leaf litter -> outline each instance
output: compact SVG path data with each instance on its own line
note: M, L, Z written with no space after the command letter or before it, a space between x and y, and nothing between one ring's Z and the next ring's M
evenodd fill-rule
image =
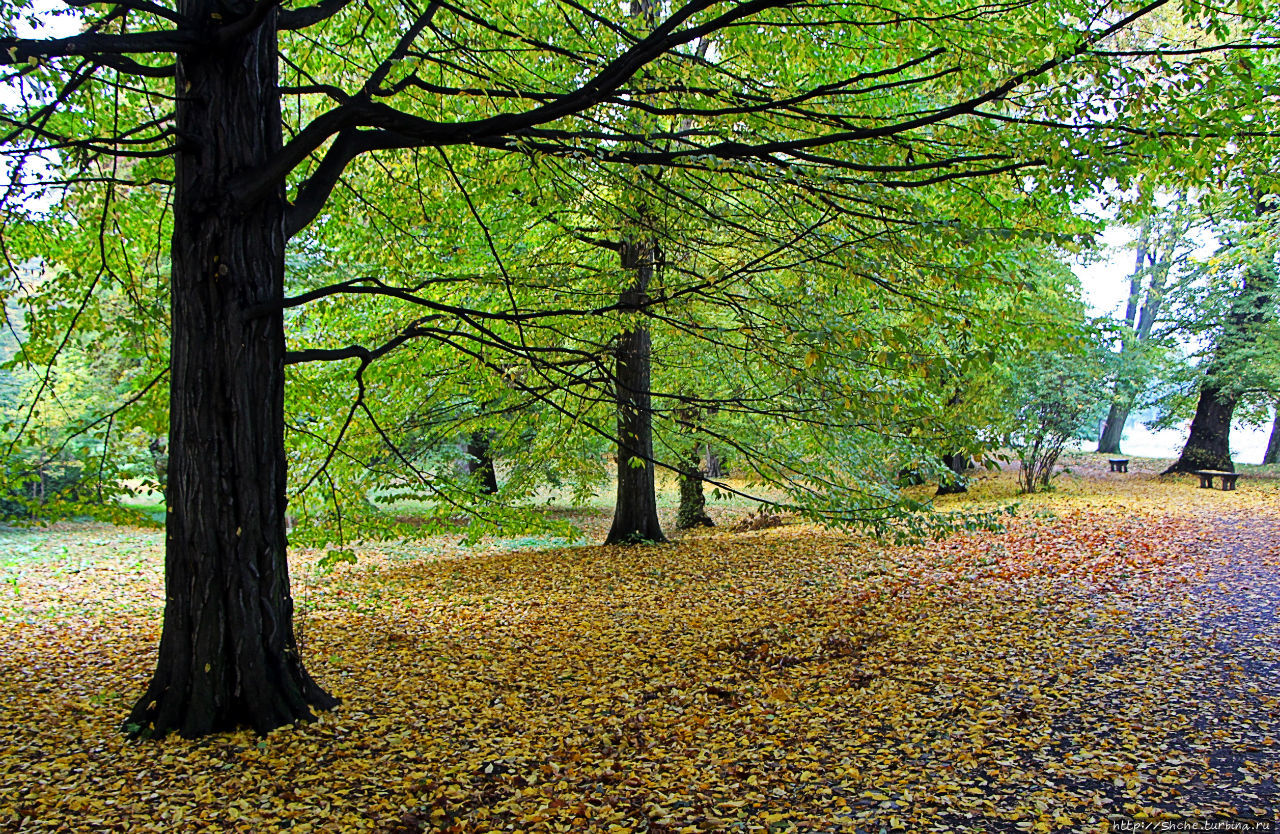
M161 539L149 533L84 524L1 540L0 655L0 830L11 831L851 831L1108 831L1122 819L1173 819L1206 813L1253 819L1275 807L1280 709L1276 605L1280 563L1280 520L1274 483L1256 481L1229 495L1141 476L1116 484L1083 483L1025 503L1003 533L967 533L917 547L898 547L807 526L698 534L669 547L462 552L409 561L395 544L363 549L359 566L320 573L317 553L299 552L293 566L300 635L309 670L345 703L315 722L259 737L245 731L200 741L126 742L117 727L151 672L163 595Z

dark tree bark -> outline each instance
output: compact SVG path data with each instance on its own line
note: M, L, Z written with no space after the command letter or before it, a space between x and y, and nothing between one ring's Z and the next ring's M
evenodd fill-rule
M703 459L703 470L708 478L723 478L727 476L729 470L725 467L723 458L708 444L704 444Z
M700 468L701 458L699 445L695 444L691 449L679 477L680 493L680 501L677 517L677 529L688 529L701 526L714 527L714 523L706 511L706 503L703 487L703 476Z
M1265 465L1280 463L1280 405L1278 403L1265 454L1262 463Z
M178 60L176 132L185 139L176 159L171 284L171 399L165 615L157 666L149 686L126 720L131 732L159 736L175 730L190 738L247 725L261 732L313 717L312 710L337 704L304 670L296 644L286 555L283 414L285 344L282 313L247 314L283 299L285 197L282 185L251 206L229 205L229 178L264 161L281 144L277 73L276 12L272 9L254 32L182 57ZM207 20L222 8L205 0L185 0L178 11L194 20Z
M1192 421L1187 442L1178 460L1162 474L1205 470L1234 471L1234 465L1230 457L1229 440L1230 428L1237 401L1237 397L1223 390L1220 386L1206 382L1202 385L1196 411Z
M615 351L615 372L614 387L617 412L617 492L613 522L605 544L666 541L658 519L656 498L650 379L651 375L651 338L647 327L635 326L620 334ZM621 295L622 308L640 310L646 302L648 287L653 275L655 248L651 241L624 242L621 249L623 267L634 271L634 284Z
M479 478L483 491L487 494L496 494L498 490L496 472L491 450L492 430L485 429L473 432L468 439L467 448L467 453L470 458L467 465L468 474L475 476L479 473Z
M1104 428L1100 436L1097 452L1111 454L1121 454L1120 444L1124 427L1131 409L1128 405L1123 405L1113 402L1109 409Z
M940 483L936 495L960 494L967 492L967 481L965 474L971 467L971 459L967 453L959 452L942 456L943 461L952 476Z
M1187 442L1181 455L1163 474L1201 470L1235 471L1229 448L1229 434L1234 411L1240 396L1226 381L1241 373L1238 354L1244 354L1254 345L1256 328L1264 324L1269 313L1276 277L1274 271L1254 268L1246 270L1244 285L1234 299L1219 336L1213 357L1205 374Z

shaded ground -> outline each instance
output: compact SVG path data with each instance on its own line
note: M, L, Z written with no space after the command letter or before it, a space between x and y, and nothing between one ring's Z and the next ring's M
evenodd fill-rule
M1274 820L1280 805L1280 747L1273 742L1280 737L1277 724L1280 719L1280 523L1271 518L1224 514L1200 532L1195 546L1213 554L1210 568L1193 584L1187 597L1168 599L1154 605L1146 614L1146 640L1161 640L1161 623L1193 622L1192 633L1200 635L1212 659L1198 680L1199 709L1193 711L1192 729L1185 734L1184 744L1198 754L1208 757L1210 768L1203 781L1192 786L1191 797L1205 806L1235 807L1240 816ZM1223 693L1236 693L1236 697L1223 697Z
M314 553L300 553L294 571L307 667L346 703L316 723L259 738L245 732L198 742L126 743L115 729L150 673L162 597L160 539L153 533L92 527L0 536L0 831L71 831L1108 831L1128 817L1274 814L1280 705L1276 680L1280 499L1275 483L1246 478L1237 494L1196 489L1190 481L1107 477L1085 461L1054 496L1027 498L1004 534L966 534L918 548L896 548L803 526L734 534L716 530L667 547L462 552L428 543L366 550L359 566L321 574ZM979 501L1010 498L1007 480L990 480L977 489Z

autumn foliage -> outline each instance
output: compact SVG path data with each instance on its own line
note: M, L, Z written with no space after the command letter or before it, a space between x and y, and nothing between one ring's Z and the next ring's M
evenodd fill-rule
M2 534L0 604L0 831L189 831L1107 831L1122 817L1226 813L1252 818L1275 788L1280 702L1275 616L1280 494L1275 480L1245 478L1236 494L1197 489L1190 481L1161 481L1138 465L1128 476L1063 476L1057 494L1025 498L1002 533L970 533L908 549L792 523L770 529L698 532L672 545L644 548L466 549L450 541L366 549L357 565L321 572L314 551L295 554L295 596L307 666L344 704L315 723L258 736L245 732L195 741L128 742L118 724L151 671L163 595L161 541L155 533L86 525ZM1010 474L976 484L977 500L1001 502L1015 490Z

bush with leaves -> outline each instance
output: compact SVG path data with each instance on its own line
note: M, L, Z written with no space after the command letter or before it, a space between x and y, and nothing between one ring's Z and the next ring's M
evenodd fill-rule
M1022 491L1032 493L1049 487L1055 465L1068 442L1084 437L1107 397L1101 377L1102 366L1093 350L1083 350L1077 353L1049 353L1031 357L1014 370L1012 384L1013 403L1012 424L1006 443L1017 453L1020 464L1018 479Z

